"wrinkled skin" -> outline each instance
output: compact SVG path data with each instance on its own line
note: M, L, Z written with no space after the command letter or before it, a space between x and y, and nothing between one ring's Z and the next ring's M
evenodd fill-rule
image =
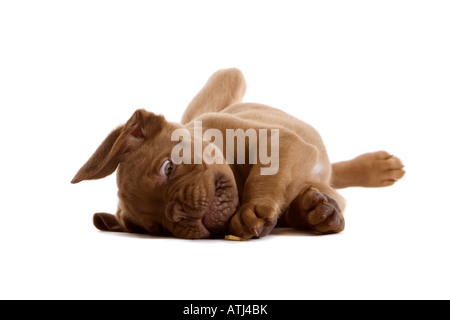
M117 168L118 195L120 200L116 217L105 213L96 214L93 221L99 229L106 230L147 233L152 234L169 234L182 238L207 238L226 233L229 221L236 210L238 203L237 189L232 171L228 165L186 164L174 165L169 177L163 171L163 166L170 158L172 149L178 142L171 142L171 133L182 126L169 123L162 117L139 109L126 124L112 132L74 179L74 182L110 173Z

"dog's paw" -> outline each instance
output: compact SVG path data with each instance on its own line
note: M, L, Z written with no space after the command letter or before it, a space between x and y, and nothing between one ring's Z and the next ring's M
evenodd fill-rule
M341 209L336 201L327 195L322 193L317 188L311 188L302 196L301 203L301 214L308 227L312 230L322 234L333 233L338 233L344 230L345 226L345 221Z
M384 151L379 151L377 152L365 154L354 159L358 167L359 165L358 172L361 186L370 187L386 187L392 185L403 177L405 173L403 164L400 159Z
M246 240L255 237L263 237L269 234L277 224L277 214L275 206L267 205L243 204L233 217L230 223L230 233Z

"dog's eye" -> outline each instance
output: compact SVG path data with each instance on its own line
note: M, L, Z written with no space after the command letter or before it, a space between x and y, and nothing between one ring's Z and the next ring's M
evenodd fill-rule
M174 166L173 168L173 164L170 160L166 160L163 164L160 171L162 175L164 175L168 177L172 173Z

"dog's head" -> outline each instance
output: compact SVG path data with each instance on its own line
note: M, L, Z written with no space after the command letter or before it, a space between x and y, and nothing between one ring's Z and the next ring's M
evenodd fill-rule
M164 117L142 110L137 110L126 124L114 130L103 142L92 156L73 178L72 183L88 180L104 178L117 170L118 195L120 200L116 216L105 213L94 214L94 224L99 230L145 233L157 235L168 234L182 238L206 238L225 235L228 224L238 205L238 194L233 172L227 164L196 164L191 163L173 164L171 157L173 147L180 142L170 139L174 130L184 128L181 125L167 122ZM192 150L192 159L196 156Z

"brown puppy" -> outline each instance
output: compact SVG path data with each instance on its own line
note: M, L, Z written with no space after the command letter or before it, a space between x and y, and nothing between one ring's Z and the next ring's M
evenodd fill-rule
M240 71L235 69L217 71L189 105L182 118L182 124L170 123L161 116L142 110L137 110L128 122L113 131L76 175L71 183L106 177L117 169L117 180L120 200L116 216L105 213L94 214L94 224L99 230L172 235L188 239L218 237L233 234L246 239L265 236L277 225L313 230L319 233L334 233L342 231L345 225L343 214L345 201L334 189L353 186L380 187L391 185L404 176L403 165L399 159L383 151L363 155L346 162L331 164L320 136L311 126L277 109L258 104L240 103L247 87ZM247 137L240 150L232 133L240 129ZM207 161L202 158L209 147L216 162ZM263 157L262 146L270 150L271 158ZM173 154L183 156L184 162L175 161ZM227 137L226 148L220 140L220 136ZM174 139L174 131L178 133L184 139ZM245 151L244 161L238 157Z

